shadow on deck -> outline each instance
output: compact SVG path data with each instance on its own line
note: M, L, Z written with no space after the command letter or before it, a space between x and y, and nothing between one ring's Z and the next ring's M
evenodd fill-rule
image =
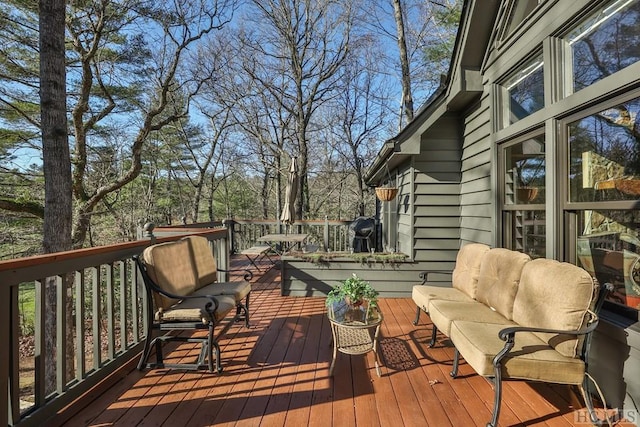
M251 329L244 328L241 323L233 327L221 341L223 374L161 370L135 371L135 360L113 375L109 387L99 388L79 403L87 406L72 405L60 413L54 424L76 426L186 425L195 427L213 425L261 425L266 426L337 425L396 426L400 425L441 426L484 426L490 418L493 395L492 385L462 362L458 379L449 377L453 352L444 339L431 349L427 345L432 325L424 314L418 327L411 325L416 307L410 299L382 299L379 304L385 316L381 332L380 349L382 364L382 377L376 376L373 355L351 356L339 354L333 378L327 376L331 359L330 326L324 315L324 298L282 297L279 290L280 276L277 268L266 269L267 262L261 264L262 272L254 271L251 302ZM506 382L500 426L562 426L585 425L584 413L576 390L563 386L517 382ZM175 347L169 357L178 360L196 357L198 352L192 343ZM249 267L241 258L233 258L234 269Z

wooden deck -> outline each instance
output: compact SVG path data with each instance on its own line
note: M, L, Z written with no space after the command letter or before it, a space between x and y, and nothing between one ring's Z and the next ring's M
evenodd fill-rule
M182 426L235 425L240 426L329 426L484 426L490 417L493 396L492 385L462 362L459 376L455 381L449 375L453 351L442 338L433 349L426 344L432 327L424 313L417 328L411 324L416 308L410 299L383 299L379 304L385 317L382 327L380 345L382 377L376 375L372 353L362 356L338 355L333 379L327 375L331 359L330 330L322 298L280 297L279 292L279 270L274 269L256 275L253 281L251 329L235 325L221 342L224 372L220 375L203 372L188 372L164 370L126 371L115 384L79 412L74 405L63 412L55 424L74 426L132 426L137 425ZM520 382L507 382L504 391L500 426L569 426L588 425L582 417L582 405L570 387ZM172 351L173 358L195 357L196 348L186 343ZM236 267L244 261L249 262L238 257L234 262Z

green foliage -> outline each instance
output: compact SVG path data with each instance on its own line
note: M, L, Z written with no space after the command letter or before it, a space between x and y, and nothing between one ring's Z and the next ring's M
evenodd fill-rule
M370 307L374 307L377 306L377 302L378 292L373 288L369 282L360 278L354 273L351 277L342 281L327 294L326 303L327 306L339 302L348 300L350 304L356 304L366 300Z

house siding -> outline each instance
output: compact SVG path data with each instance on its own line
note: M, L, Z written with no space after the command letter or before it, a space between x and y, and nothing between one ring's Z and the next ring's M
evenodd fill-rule
M485 89L485 93L473 109L466 114L464 120L463 137L461 161L461 190L460 194L461 206L461 216L460 235L461 243L474 242L495 245L494 237L492 231L494 224L494 214L491 173L492 167L491 112L490 97Z
M414 174L413 233L414 259L419 262L435 263L441 268L450 268L460 246L460 183L461 178L460 120L455 114L440 117L437 124L421 135L421 153L414 157L413 170Z

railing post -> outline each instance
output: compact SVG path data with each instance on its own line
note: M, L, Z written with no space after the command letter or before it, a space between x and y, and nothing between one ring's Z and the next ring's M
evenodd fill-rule
M227 229L228 233L227 240L227 248L229 249L229 253L236 254L237 250L236 244L234 236L235 221L232 219L223 219L222 223Z
M155 228L155 224L151 222L148 222L143 225L142 239L148 239L150 240L150 244L155 244L156 238L153 233L153 229Z
M323 241L324 249L325 251L329 251L329 227L328 216L325 216L324 235Z

